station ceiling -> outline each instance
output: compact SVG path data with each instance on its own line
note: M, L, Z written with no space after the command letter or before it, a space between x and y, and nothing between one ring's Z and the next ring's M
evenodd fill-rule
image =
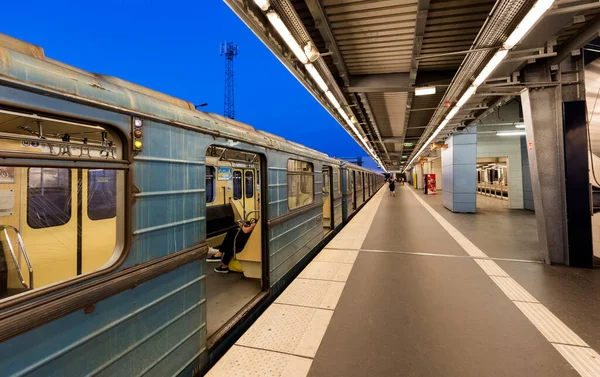
M389 171L400 170L422 149L457 102L536 3L532 0L232 0L224 0L227 4L350 134ZM526 65L547 58L555 64L596 37L600 28L600 2L592 0L556 0L545 14L507 55L502 62L455 114L433 141L441 140L455 129L469 126L516 96L524 88L517 73ZM310 73L282 36L272 19L274 12L299 46L315 46L305 52L316 60L308 61L320 75L330 93L339 103L338 109ZM415 88L435 87L435 94L415 95ZM342 113L347 114L352 123L342 117Z

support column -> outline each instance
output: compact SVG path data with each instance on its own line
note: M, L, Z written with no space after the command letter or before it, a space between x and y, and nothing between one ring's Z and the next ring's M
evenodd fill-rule
M531 88L522 92L521 97L525 124L527 148L539 239L543 260L547 263L565 264L578 267L593 267L593 259L589 187L588 183L587 148L587 137L585 121L585 102L581 100L583 96L573 86L565 87L557 85ZM552 83L552 76L557 81L561 80L560 71L554 74L541 62L540 64L528 66L524 73L525 82L541 82ZM575 70L571 64L577 64L569 61L563 69L571 73Z
M525 137L520 137L521 149L522 171L523 193L523 208L531 211L535 211L533 195L531 180L531 176L529 164L527 143Z
M442 151L442 182L444 206L454 212L461 212L472 213L476 212L476 170L477 140L476 127L472 127L467 130L467 132L455 133L446 140L447 148Z

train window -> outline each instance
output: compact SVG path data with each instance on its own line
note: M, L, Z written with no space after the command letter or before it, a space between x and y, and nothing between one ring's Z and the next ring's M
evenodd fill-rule
M242 180L242 175L241 171L234 171L233 174L233 198L234 200L238 200L242 198L242 185L241 178Z
M31 228L36 229L58 226L68 223L71 217L71 201L72 197L71 188L71 173L70 169L51 168L28 168L28 174L27 197L27 222Z
M212 166L206 166L206 193L206 203L210 203L215 201L215 188L216 184L215 175L215 168Z
M112 218L116 216L116 190L117 186L116 179L116 170L96 169L90 169L88 172L88 217L92 220L100 220Z
M125 220L124 211L126 202L124 198L127 162L122 160L125 148L121 143L121 138L112 129L75 120L54 119L49 116L0 109L0 151L30 156L22 161L32 165L17 167L0 167L0 194L3 203L0 209L0 223L3 227L0 241L5 247L0 247L0 270L4 269L8 274L0 274L0 300L22 293L56 284L101 269L118 260L113 254L120 251L124 242ZM14 254L5 246L10 243L13 247Z
M314 169L313 164L302 161L290 159L287 165L288 205L290 210L295 209L310 204L314 201Z
M252 171L246 171L245 174L245 190L246 198L251 198L253 197L254 185L254 176Z
M339 195L341 192L341 178L342 180L341 174L341 170L340 168L336 168L337 174L337 178L336 193Z
M323 167L323 174L322 191L324 194L329 195L330 187L331 182L330 181L331 178L329 174L329 169L331 169L327 167Z

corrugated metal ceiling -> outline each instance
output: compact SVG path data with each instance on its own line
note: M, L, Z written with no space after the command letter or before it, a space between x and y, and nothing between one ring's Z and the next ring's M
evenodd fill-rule
M323 5L344 61L350 74L363 74L405 72L410 70L417 6L417 0L367 0L355 1L323 0Z
M474 40L494 5L495 0L434 0L430 3L421 52L421 56L468 50L471 46ZM434 58L420 61L419 66L420 71L458 68L465 55L453 55Z
M383 139L391 137L401 137L404 133L404 123L397 120L404 120L406 115L406 108L408 93L397 92L395 93L367 93L368 100ZM390 143L387 150L394 151L401 151L401 143Z
M297 39L302 43L312 40L322 54L322 59L316 65L319 70L326 71L324 76L330 85L334 79L338 86L332 85L337 96L344 95L348 106L355 112L367 137L380 154L384 156L382 144L378 142L379 136L384 140L383 144L391 155L410 154L417 145L404 147L402 141L415 144L419 139L423 142L428 125L431 132L446 112L440 101L455 101L493 53L489 50L462 54L473 47L486 49L496 47L504 40L536 0L291 0L271 0L272 9L276 10ZM585 5L586 9L576 13L579 17L563 27L555 37L559 48L579 33L581 29L600 16L600 9ZM411 86L436 85L437 93L433 95L416 97L411 93L397 91ZM475 96L456 117L472 117L482 110L472 108L482 99ZM366 88L353 93L351 82L357 76L370 76L371 88L366 84L354 88ZM582 4L592 4L593 0L557 0L558 8ZM237 3L241 13L255 6L242 0L224 0L229 3ZM388 92L382 92L390 87L380 74L396 74ZM454 77L453 83L438 81L441 71L444 77ZM398 74L410 73L409 80L403 84ZM413 60L414 50L418 52L417 66ZM307 76L302 67L298 65L300 76ZM379 132L371 132L370 127L376 125ZM266 33L269 28L265 27L259 33ZM372 111L373 119L366 115Z

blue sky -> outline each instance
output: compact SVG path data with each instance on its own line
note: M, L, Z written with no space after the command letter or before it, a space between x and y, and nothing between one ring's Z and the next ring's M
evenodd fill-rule
M101 1L30 0L5 2L2 9L5 15L27 15L27 17L4 17L0 27L1 32L44 48L46 56L89 71L111 75L199 104L207 102L206 111L223 114L224 60L219 54L220 41L233 40L239 47L240 53L235 61L235 103L236 119L253 126L334 156L343 157L368 156L342 128L302 86L221 0L170 1L160 0L105 0ZM370 157L368 167L376 167Z

